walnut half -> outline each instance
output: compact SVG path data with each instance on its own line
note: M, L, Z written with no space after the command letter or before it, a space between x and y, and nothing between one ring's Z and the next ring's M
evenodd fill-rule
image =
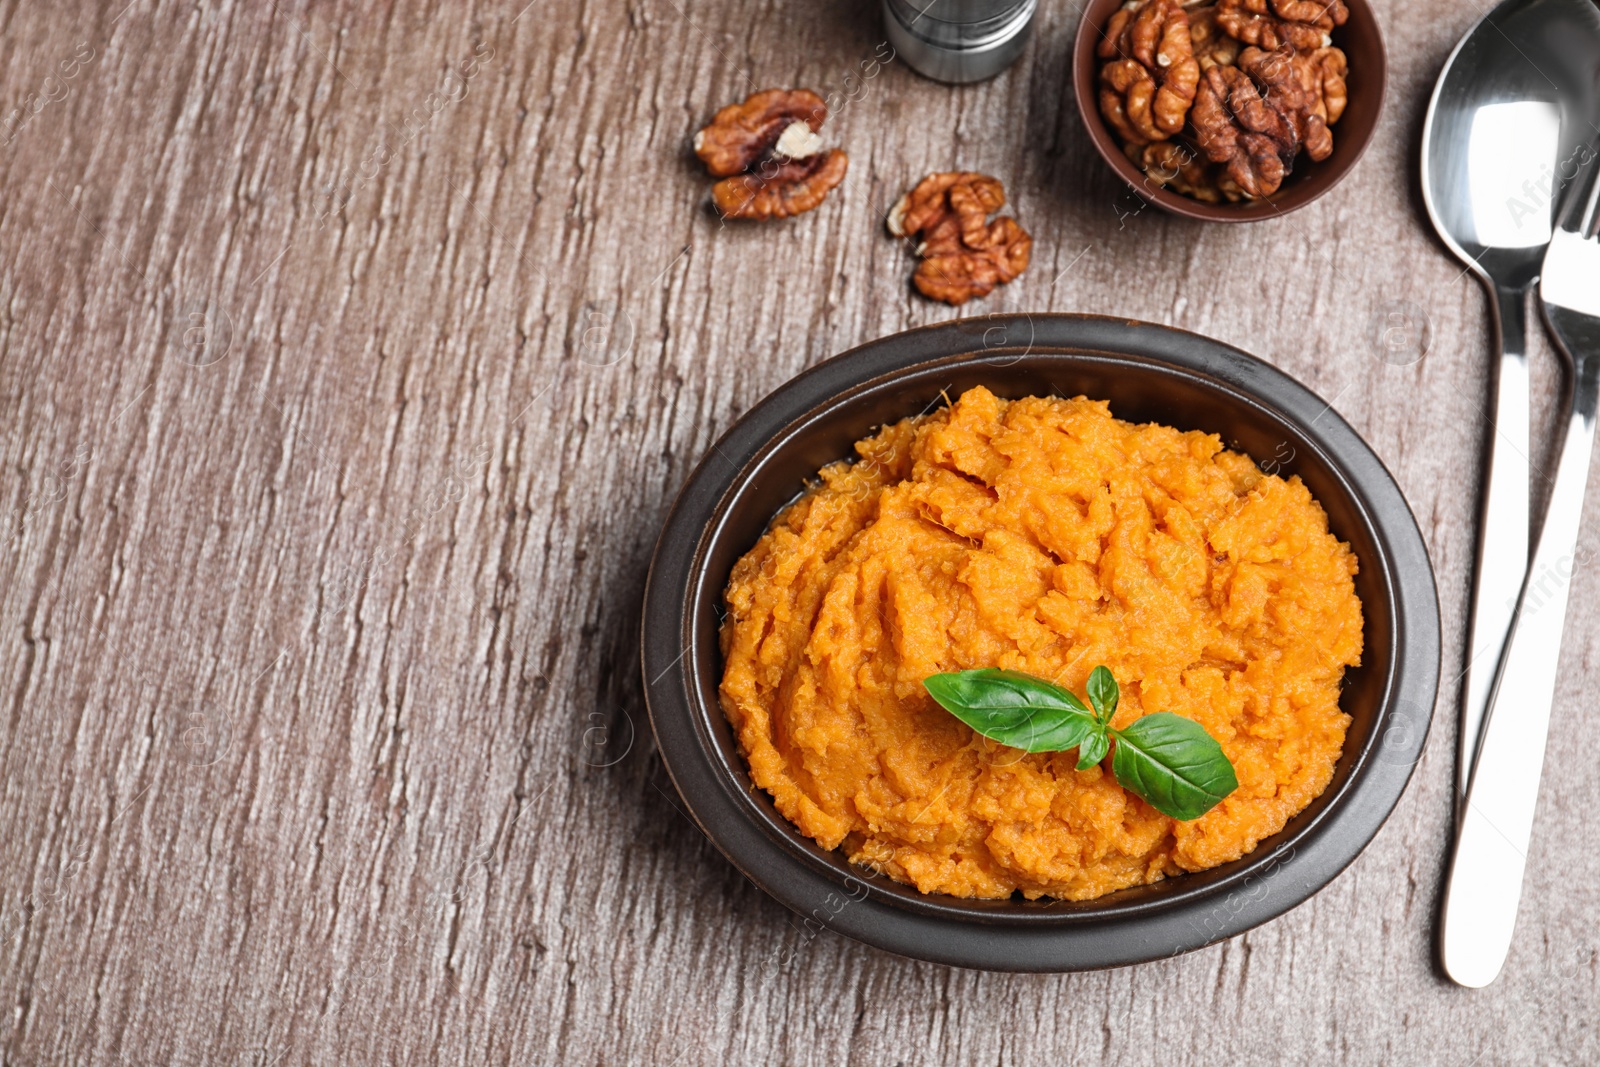
M1140 143L1159 140L1182 130L1197 88L1201 68L1193 53L1189 16L1175 0L1146 0L1140 7L1125 7L1114 14L1096 51L1100 57L1111 61L1102 69L1100 103L1105 118L1125 136L1134 131Z
M1225 200L1233 201L1241 198L1236 186L1222 179L1214 165L1207 162L1197 151L1181 141L1163 141L1143 146L1128 145L1124 150L1128 158L1143 171L1151 182L1205 203L1219 203Z
M1216 18L1226 32L1241 41L1270 51L1287 44L1300 51L1310 51L1330 45L1329 31L1347 21L1349 12L1342 0L1216 0Z
M1239 67L1216 67L1208 71L1201 83L1191 115L1197 144L1210 160L1224 165L1227 177L1251 198L1265 197L1277 191L1290 169L1290 164L1299 147L1299 138L1292 125L1263 99L1248 74Z
M1298 54L1294 59L1303 86L1316 98L1318 113L1329 126L1336 124L1344 112L1348 99L1346 81L1348 62L1345 53L1337 47L1325 47L1308 55Z
M1243 49L1238 58L1238 65L1260 86L1260 96L1266 105L1279 113L1292 128L1312 161L1321 161L1331 154L1333 146L1332 136L1325 120L1325 110L1319 114L1320 98L1303 82L1294 49L1286 46L1267 52L1253 46Z
M891 235L920 239L915 251L923 258L913 276L913 284L923 295L955 306L988 294L998 285L1010 282L1028 268L1031 255L1031 238L1012 217L987 218L1005 204L1004 188L999 179L973 172L950 172L930 174L895 204L886 221Z
M823 98L808 90L768 89L718 111L711 123L695 135L693 148L712 176L722 179L712 187L713 203L725 218L760 220L790 217L813 209L844 179L849 160L841 149L824 150L818 132L829 114Z
M849 161L841 149L832 149L804 159L770 159L750 172L722 179L712 187L712 197L717 210L726 218L764 220L791 217L809 211L820 205L830 191L843 181Z
M1225 32L1218 23L1215 6L1205 6L1188 10L1192 49L1202 73L1214 66L1234 65L1241 47L1240 42Z

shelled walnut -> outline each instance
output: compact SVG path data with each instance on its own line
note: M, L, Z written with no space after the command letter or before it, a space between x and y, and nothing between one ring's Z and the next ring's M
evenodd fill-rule
M1334 144L1331 128L1346 109L1348 60L1329 35L1350 17L1344 0L1218 0L1182 6L1177 0L1131 0L1108 19L1095 53L1101 60L1098 101L1102 118L1149 181L1206 203L1269 197L1281 187L1302 151L1313 164L1331 156Z
M1239 41L1225 32L1218 23L1215 6L1204 6L1188 10L1192 50L1202 74L1214 66L1235 64L1241 45Z
M1107 63L1101 70L1100 110L1106 120L1126 143L1140 145L1164 139L1164 131L1158 128L1152 110L1157 87L1147 69L1134 59L1124 58Z
M1326 47L1307 55L1297 55L1294 59L1302 84L1316 98L1318 113L1329 126L1336 123L1342 115L1348 102L1347 88L1345 79L1348 72L1348 62L1345 53L1338 48Z
M1227 176L1250 198L1266 197L1277 191L1289 171L1290 163L1299 147L1299 139L1291 123L1263 99L1248 74L1239 67L1217 67L1208 71L1198 93L1192 117L1196 143L1212 162L1224 165Z
M1317 0L1217 0L1217 15L1219 22L1228 33L1243 42L1270 50L1288 44L1301 51L1309 51L1330 45L1330 31L1348 20L1348 9L1341 0L1324 3Z
M1150 0L1135 8L1125 7L1114 14L1096 54L1109 61L1102 73L1101 107L1110 120L1110 109L1119 108L1131 117L1134 128L1154 140L1180 132L1196 91L1200 69L1194 57L1188 16L1175 0ZM1149 94L1148 108L1142 101ZM1108 101L1108 94L1121 99Z
M1029 267L1032 240L1013 217L988 218L1006 203L1003 185L998 179L974 172L932 173L896 202L885 221L893 236L919 239L915 250L922 259L913 276L913 285L924 295L956 306L989 293L999 284L1009 283Z
M1164 141L1146 145L1128 145L1124 154L1155 183L1205 203L1242 200L1242 195L1236 184L1228 182L1197 151L1178 141Z
M849 164L842 149L825 149L818 134L829 113L823 98L808 90L769 89L754 94L741 103L722 108L694 138L693 148L712 176L721 179L712 188L713 203L724 218L761 220L790 217L813 209L843 180Z
M1295 63L1296 56L1292 48L1283 47L1267 52L1252 46L1241 51L1238 64L1260 88L1262 99L1292 127L1307 155L1314 162L1326 159L1332 150L1332 137L1319 107L1319 100L1315 93L1305 85Z

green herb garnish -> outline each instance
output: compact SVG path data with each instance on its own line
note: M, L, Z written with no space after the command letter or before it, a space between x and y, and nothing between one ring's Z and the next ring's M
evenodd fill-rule
M1000 743L1034 753L1079 749L1078 769L1083 770L1103 760L1115 740L1111 770L1118 783L1170 817L1181 820L1196 820L1238 787L1234 769L1219 745L1198 723L1167 711L1145 715L1120 731L1109 726L1119 700L1119 688L1110 670L1098 665L1087 680L1086 692L1093 711L1068 690L1021 672L988 669L936 674L925 679L924 686L939 704L977 732Z

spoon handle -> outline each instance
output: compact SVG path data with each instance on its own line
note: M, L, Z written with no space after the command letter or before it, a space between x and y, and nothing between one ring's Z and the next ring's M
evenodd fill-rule
M1512 940L1539 787L1576 546L1593 443L1595 416L1594 364L1580 374L1549 506L1488 708L1478 759L1469 787L1445 891L1442 919L1441 954L1445 970L1457 983L1474 988L1492 983L1503 965Z
M1501 338L1495 411L1489 429L1491 444L1485 489L1478 562L1468 650L1457 778L1457 802L1463 803L1471 776L1490 693L1511 625L1514 606L1525 578L1529 553L1530 478L1529 471L1529 369L1527 349L1526 290L1495 286L1495 319Z

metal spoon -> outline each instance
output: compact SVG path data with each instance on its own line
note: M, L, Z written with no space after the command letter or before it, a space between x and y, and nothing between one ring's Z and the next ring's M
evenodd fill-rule
M1592 130L1571 118L1577 105L1593 113L1595 55L1600 55L1600 11L1591 0L1506 0L1481 20L1451 54L1435 88L1424 123L1421 165L1423 200L1441 238L1489 288L1500 344L1490 441L1461 726L1457 786L1458 811L1472 773L1490 692L1528 565L1530 532L1529 477L1529 386L1526 303L1553 231L1555 173L1560 161L1579 149Z

